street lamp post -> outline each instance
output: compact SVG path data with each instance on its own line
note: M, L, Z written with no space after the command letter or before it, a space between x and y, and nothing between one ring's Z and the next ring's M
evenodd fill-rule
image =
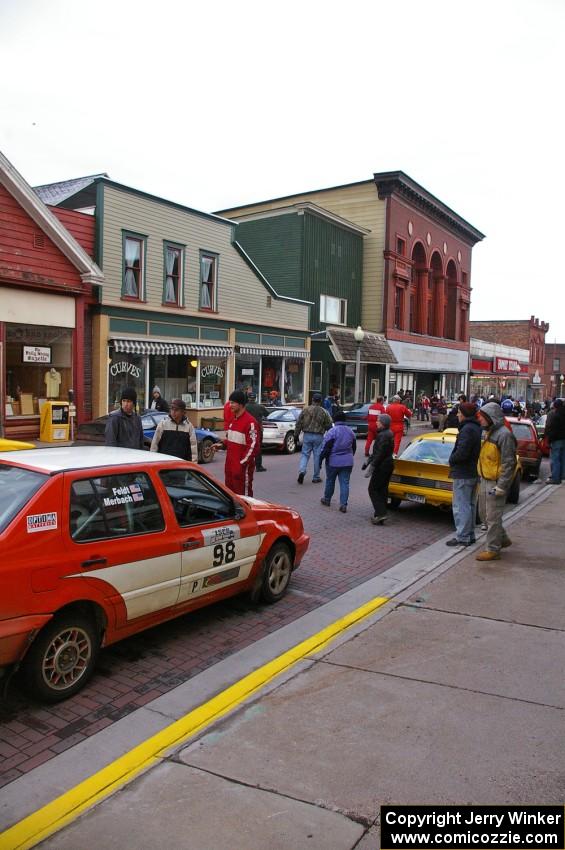
M565 377L564 374L560 374L560 397L563 397L563 385L565 381Z
M353 335L356 343L356 358L355 381L354 399L356 403L360 402L360 369L361 347L365 334L361 326L358 326Z

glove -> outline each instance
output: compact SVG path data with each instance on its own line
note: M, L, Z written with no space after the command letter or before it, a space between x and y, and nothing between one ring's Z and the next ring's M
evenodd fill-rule
M498 487L495 487L489 491L489 495L493 495L499 497L501 497L506 496L506 492L504 490L497 486Z
M368 461L366 461L362 464L361 469L364 470L369 466Z

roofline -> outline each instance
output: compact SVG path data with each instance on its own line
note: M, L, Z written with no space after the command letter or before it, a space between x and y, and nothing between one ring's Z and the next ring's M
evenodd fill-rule
M306 211L311 214L349 231L362 236L369 234L371 231L348 220L311 202L306 201L266 210L261 210L241 216L236 216L233 220L239 223L245 221L249 221L277 216L295 212L299 215L303 215Z
M43 189L62 185L70 182L73 180L89 180L93 183L97 179L103 177L110 177L106 172L99 173L90 175L85 175L81 177L58 181L45 184L41 184L33 187L34 191L39 189Z
M7 190L11 194L34 221L48 236L80 273L81 280L85 283L102 286L104 282L104 276L102 271L62 223L39 197L0 150L0 180Z
M439 218L448 224L460 234L471 240L473 244L484 239L485 235L419 184L400 170L388 172L375 173L373 177L380 199L385 199L394 193L408 200L425 211L432 212L436 218Z
M249 256L237 240L234 240L232 244L240 254L244 260L250 267L263 284L276 299L279 300L309 307L314 306L314 302L283 295L279 294L270 283L258 267Z
M337 185L323 188L297 192L284 196L258 201L251 203L236 206L216 211L215 215L219 215L236 210L241 210L268 203L287 200L305 195L310 195L316 193L328 192L336 189L349 188L349 187L372 183L374 180L367 180L357 181L349 183Z
M105 177L99 177L94 180L94 184L101 184L145 198L190 213L234 228L236 224L233 220L227 219L213 213L209 213L189 207L179 203L144 191L115 181Z

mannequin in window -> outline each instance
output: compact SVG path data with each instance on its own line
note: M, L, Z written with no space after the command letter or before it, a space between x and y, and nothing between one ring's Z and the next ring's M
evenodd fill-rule
M59 398L59 389L61 382L61 374L52 366L51 369L46 372L44 378L44 382L46 386L46 394L47 398Z

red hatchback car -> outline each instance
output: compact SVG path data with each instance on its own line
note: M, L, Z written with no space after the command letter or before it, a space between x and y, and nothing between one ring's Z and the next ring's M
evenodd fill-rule
M507 422L513 433L517 441L517 454L519 455L523 471L523 478L530 477L534 479L539 477L541 461L543 453L540 441L538 437L535 425L530 419L518 417L505 417Z
M53 703L73 694L84 685L93 672L99 648L164 621L246 590L267 603L278 601L287 590L292 572L301 562L309 543L300 515L289 508L235 495L196 465L162 454L107 447L79 447L0 453L0 670L21 666L25 686L32 695Z

